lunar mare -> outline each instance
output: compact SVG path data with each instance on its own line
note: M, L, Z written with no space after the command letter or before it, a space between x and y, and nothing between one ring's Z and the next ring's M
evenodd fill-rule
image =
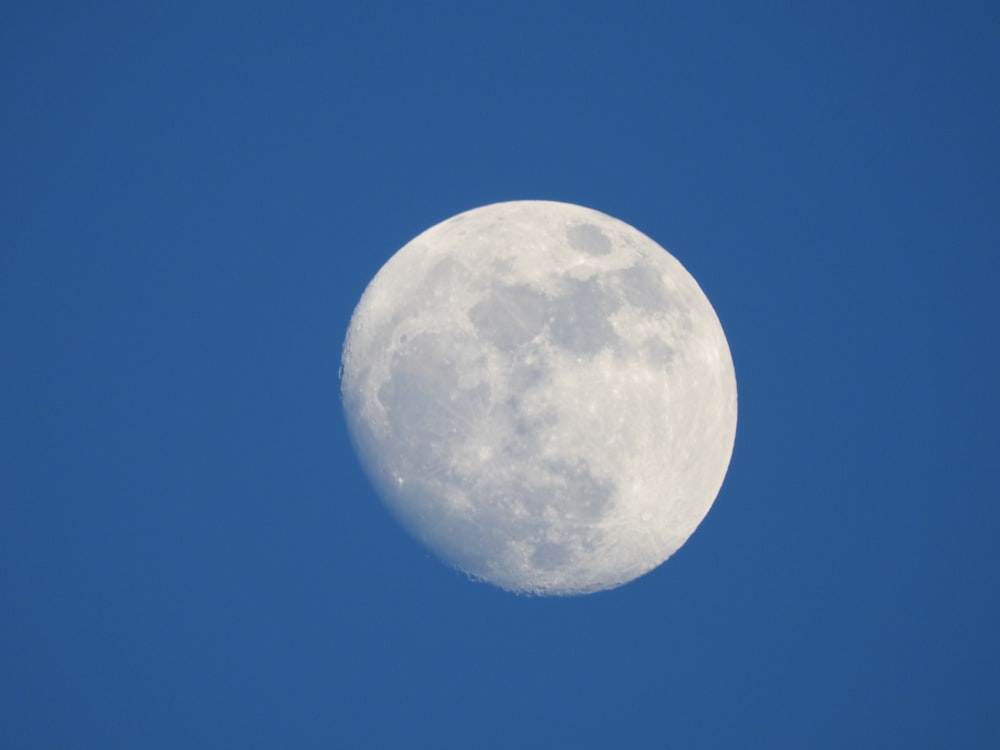
M663 248L631 226L596 211L566 203L517 200L464 212L425 231L396 253L369 284L354 312L343 350L342 397L348 426L361 461L383 501L411 532L446 561L471 576L515 592L556 595L588 593L618 586L655 568L681 547L708 512L722 484L732 454L737 418L736 380L728 345L714 309L691 275Z

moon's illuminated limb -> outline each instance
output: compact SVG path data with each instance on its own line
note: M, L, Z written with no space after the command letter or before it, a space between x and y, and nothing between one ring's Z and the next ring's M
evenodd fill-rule
M387 505L416 536L456 567L506 589L543 594L585 593L618 586L658 566L684 543L708 511L721 486L732 451L736 422L736 378L725 336L708 299L680 263L649 238L624 223L596 211L564 203L521 201L491 205L460 214L422 233L392 257L369 285L354 313L344 347L342 395L350 431L364 465Z

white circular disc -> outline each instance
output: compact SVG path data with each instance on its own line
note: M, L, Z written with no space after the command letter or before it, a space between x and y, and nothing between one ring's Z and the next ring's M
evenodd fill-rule
M394 255L371 281L353 315L343 350L342 397L349 429L363 464L384 502L410 531L445 560L474 577L512 591L553 595L586 593L616 587L657 567L683 544L708 512L724 480L734 443L737 411L736 381L730 352L720 322L704 293L678 261L648 237L621 221L584 207L548 201L519 201L490 205L462 213L423 232Z

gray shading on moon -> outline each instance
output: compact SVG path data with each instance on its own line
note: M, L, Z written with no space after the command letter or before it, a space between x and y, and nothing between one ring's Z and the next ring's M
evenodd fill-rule
M342 396L347 422L360 459L382 499L408 530L446 561L471 576L515 592L549 595L583 594L619 586L655 568L682 546L710 509L724 480L734 443L737 408L735 373L723 330L706 296L680 263L656 243L627 224L585 207L546 201L518 201L487 206L462 213L420 234L389 260L367 288L352 317L343 353Z

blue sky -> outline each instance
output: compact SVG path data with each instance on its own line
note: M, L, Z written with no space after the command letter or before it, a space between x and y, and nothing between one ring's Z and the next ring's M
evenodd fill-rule
M360 3L175 3L162 5L19 3L0 7L0 610L0 745L5 747L674 748L995 747L1000 738L1000 605L996 450L1000 447L996 292L1000 278L1000 12L989 3ZM372 275L410 237L457 212L487 203L528 197L581 203L631 223L678 256L712 300L730 340L740 392L740 420L731 470L712 512L680 553L652 573L615 591L568 599L524 599L463 579L410 540L375 499L350 448L339 403L339 352L352 310Z

